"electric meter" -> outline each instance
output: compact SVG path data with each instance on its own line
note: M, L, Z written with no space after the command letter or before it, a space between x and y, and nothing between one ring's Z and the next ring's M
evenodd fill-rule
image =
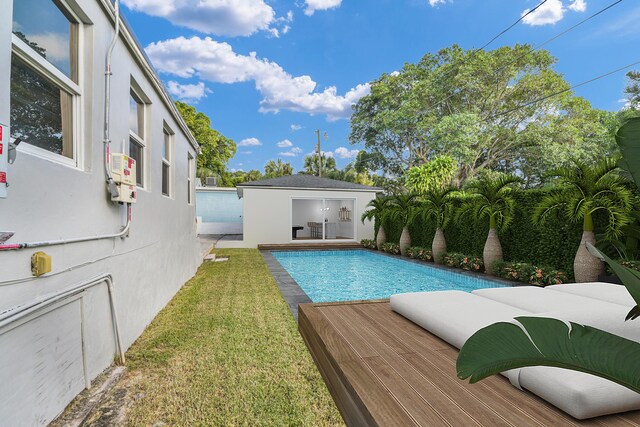
M136 160L124 154L117 153L111 155L111 172L113 181L117 184L123 184L132 186L136 186Z

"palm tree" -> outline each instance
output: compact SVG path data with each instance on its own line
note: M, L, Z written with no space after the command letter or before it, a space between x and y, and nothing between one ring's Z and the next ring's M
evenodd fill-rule
M293 168L290 163L286 163L281 160L283 159L277 159L277 162L273 160L270 160L266 163L264 168L266 177L271 178L286 176L293 174Z
M547 220L554 211L562 210L571 221L576 222L583 220L583 232L581 241L574 260L574 276L577 283L595 281L603 271L604 266L603 262L591 255L586 248L586 243L595 244L593 214L599 211L605 212L608 217L606 232L607 237L619 237L621 233L621 228L632 222L632 212L635 200L633 193L628 186L628 182L619 172L614 159L606 158L594 165L576 161L571 166L557 169L550 172L549 176L557 178L557 188L545 197L535 209L532 218L534 223L539 224Z
M407 195L397 195L392 198L389 211L389 218L394 221L399 221L402 227L402 232L399 243L401 254L404 255L411 244L410 234L408 228L409 223L411 222L417 213L418 203L416 195L409 194Z
M387 215L390 201L390 197L377 197L369 202L366 206L371 208L362 213L361 220L364 225L365 220L370 220L375 219L379 225L378 232L376 236L376 245L378 250L382 250L382 246L386 241L386 235L383 222L386 215Z
M461 211L461 216L468 212L477 220L489 218L489 230L483 253L486 274L493 274L493 262L503 260L502 247L497 232L499 230L505 230L513 220L516 202L513 196L513 185L522 181L520 178L510 175L502 175L495 177L485 174L470 183L467 187L470 193Z
M434 262L440 264L443 256L447 251L446 241L443 231L453 217L455 199L454 196L458 189L452 186L445 187L432 190L423 195L421 205L419 208L419 212L426 221L435 221L436 229L432 245L432 249Z
M317 154L313 154L304 157L304 170L306 174L315 175L319 175L319 163ZM324 153L320 156L322 167L322 171L323 175L331 172L336 170L336 160L332 157L327 157Z

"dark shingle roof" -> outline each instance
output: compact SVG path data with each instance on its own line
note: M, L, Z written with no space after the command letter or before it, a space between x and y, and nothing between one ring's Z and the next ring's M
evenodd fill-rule
M298 175L285 176L276 178L266 179L238 184L237 187L252 187L250 188L263 187L267 188L271 187L290 188L313 189L346 190L377 191L382 191L382 188L368 186L350 182L342 181L319 177L313 175L297 174Z

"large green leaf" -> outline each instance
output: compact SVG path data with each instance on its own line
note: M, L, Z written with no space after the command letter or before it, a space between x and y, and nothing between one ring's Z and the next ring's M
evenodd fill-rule
M637 186L640 188L640 117L636 117L628 120L619 128L616 134L616 141L622 153L623 157L619 162L620 166L631 174Z
M592 374L612 381L640 393L640 343L635 342L589 326L580 325L572 322L568 323L556 319L533 317L519 317L515 319L520 324L501 322L486 327L478 331L468 339L460 351L457 361L457 376L462 379L470 378L470 382L474 383L495 374L511 369L533 366L546 366L564 368Z
M640 316L640 272L623 266L616 262L589 243L587 243L587 248L591 254L607 263L622 282L636 303L637 305L630 311L625 320L634 319Z

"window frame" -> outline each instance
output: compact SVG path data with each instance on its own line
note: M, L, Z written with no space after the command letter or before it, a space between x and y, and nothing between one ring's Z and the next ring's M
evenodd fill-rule
M23 61L34 72L51 83L70 96L71 105L69 109L70 113L71 128L68 133L72 140L71 147L73 156L69 157L30 144L26 140L18 146L18 151L30 155L74 168L80 169L84 152L81 142L84 126L83 106L85 100L83 88L85 83L84 33L85 31L83 22L78 15L69 6L65 0L59 0L54 3L70 23L70 46L75 43L75 48L71 55L71 78L36 52L25 42L11 31L11 53ZM74 76L77 81L72 80Z
M173 198L173 191L174 187L173 178L173 170L174 146L175 132L170 128L166 122L163 122L163 140L162 142L166 157L162 155L162 149L161 152L161 162L162 166L161 177L161 191L162 195L169 198ZM167 193L164 192L163 180L164 178L164 167L167 166Z
M138 129L142 135L135 132L129 127L129 136L128 155L131 156L131 144L134 142L141 147L141 159L142 163L139 176L136 172L136 181L140 180L140 183L136 182L137 188L148 190L147 177L147 168L148 148L146 134L147 136L148 110L148 102L145 101L146 97L132 80L129 93L128 101L132 98L136 102L137 106Z
M195 157L190 153L192 152L187 152L187 181L188 185L187 200L187 205L194 205L195 189L195 182L194 177L195 173Z

